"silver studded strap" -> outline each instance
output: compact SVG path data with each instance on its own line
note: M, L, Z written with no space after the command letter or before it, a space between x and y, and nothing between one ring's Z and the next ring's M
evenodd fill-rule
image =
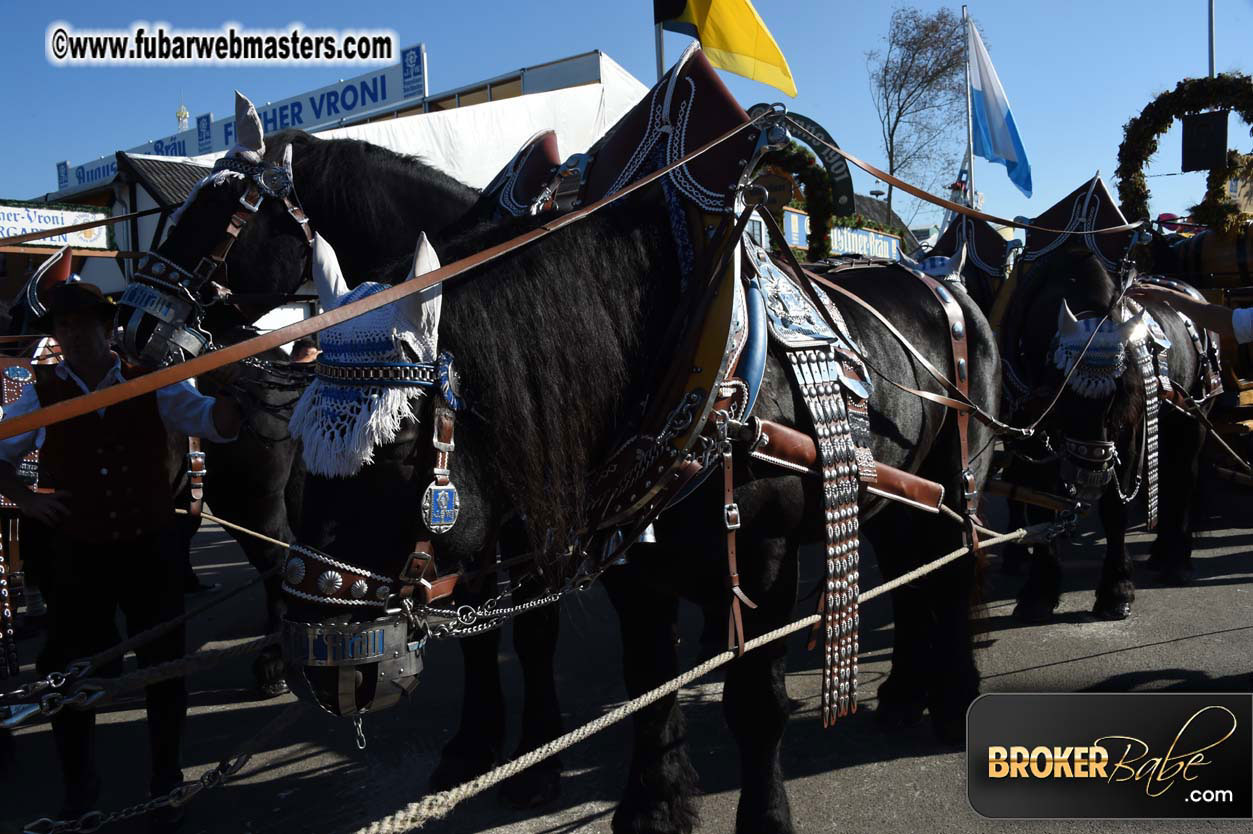
M832 347L817 349L788 351L789 363L815 426L822 476L826 542L826 580L820 599L824 637L822 696L823 723L826 728L856 709L856 695L859 612L858 608L859 572L858 465L849 414L840 385L840 365Z

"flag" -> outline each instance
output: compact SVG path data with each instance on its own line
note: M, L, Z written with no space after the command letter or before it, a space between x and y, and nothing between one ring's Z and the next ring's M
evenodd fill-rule
M713 65L733 73L771 85L793 97L797 92L787 61L750 0L654 0L655 22L666 30L688 35L699 40L707 57Z
M1009 102L981 38L972 21L968 17L968 59L971 103L971 115L974 153L992 162L1004 164L1012 182L1029 198L1032 193L1030 166L1011 112Z

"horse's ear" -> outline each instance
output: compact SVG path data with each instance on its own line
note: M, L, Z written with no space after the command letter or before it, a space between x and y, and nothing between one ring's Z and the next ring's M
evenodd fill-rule
M960 275L964 268L967 256L967 243L964 239L960 245L957 253L950 261L951 268L952 273Z
M414 262L409 275L406 280L409 280L440 268L441 264L438 257L425 232L421 232L415 250Z
M409 320L412 334L419 352L418 361L434 362L438 346L438 335L442 304L442 285L437 284L410 295L401 302L405 317ZM411 280L440 268L440 261L424 231L418 239L412 268L406 280Z
M236 146L240 151L256 154L255 161L259 161L265 150L262 124L256 109L250 100L236 89L235 116Z
M314 281L323 310L329 310L338 306L341 298L348 293L349 289L343 275L334 249L320 234L315 234L313 256L313 270Z

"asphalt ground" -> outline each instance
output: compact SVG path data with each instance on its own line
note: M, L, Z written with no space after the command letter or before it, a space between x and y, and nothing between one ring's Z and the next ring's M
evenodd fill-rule
M1104 548L1098 531L1083 527L1065 552L1065 594L1054 622L1026 627L1012 619L1013 600L1022 578L1002 575L999 554L992 554L985 592L987 610L976 644L984 691L1249 691L1253 661L1253 492L1208 479L1201 490L1194 584L1182 587L1156 587L1142 568L1131 620L1099 623L1087 615ZM997 821L977 817L966 801L964 753L934 740L928 722L893 732L880 731L873 718L877 687L888 672L894 626L886 599L864 605L859 712L824 732L817 716L820 658L804 650L804 635L790 638L788 691L800 703L784 737L783 765L798 832L1082 832L1253 831L1253 821ZM442 745L452 736L459 714L461 663L457 646L447 642L428 649L426 670L415 697L365 721L366 750L357 750L351 724L309 709L263 747L239 776L191 802L183 832L204 832L350 832L421 797ZM492 790L422 829L436 834L609 832L613 807L626 777L632 735L626 721L563 753L563 791L556 803L523 813L502 806ZM557 680L567 729L598 716L624 700L616 618L602 590L594 588L563 603ZM254 700L250 663L233 661L190 678L191 702L184 751L186 776L192 779L242 746L294 699ZM737 754L722 717L717 672L679 694L688 719L691 757L701 775L703 831L733 831L738 777ZM113 704L99 714L98 747L105 811L146 799L147 748L142 696ZM20 831L22 823L57 811L61 785L47 724L27 725L16 733L17 768L0 777L0 832ZM261 591L255 587L192 623L190 648L224 647L256 637L264 626ZM223 530L207 523L195 542L194 561L201 579L234 587L255 575ZM685 665L695 663L701 624L699 611L685 606L680 624ZM500 657L508 696L520 699L520 672L507 630ZM1147 557L1150 537L1139 530L1128 541L1137 562ZM868 548L864 553L863 589L881 581ZM147 830L134 820L103 829L120 834ZM38 639L21 645L28 678ZM817 558L803 559L806 580L817 575ZM510 728L516 735L520 704L514 700ZM1004 515L993 513L993 525L1004 530Z

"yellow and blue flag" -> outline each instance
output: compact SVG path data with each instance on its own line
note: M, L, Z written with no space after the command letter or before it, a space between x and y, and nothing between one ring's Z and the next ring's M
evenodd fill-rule
M707 58L715 66L736 74L771 85L793 97L798 94L787 61L750 0L654 0L655 22L666 30L688 35L699 40Z

